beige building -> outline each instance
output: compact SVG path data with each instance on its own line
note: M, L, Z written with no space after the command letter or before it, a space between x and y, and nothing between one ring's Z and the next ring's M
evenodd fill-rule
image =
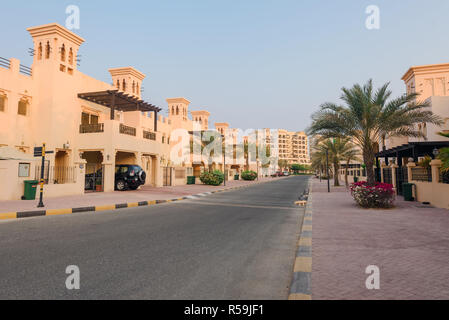
M293 164L310 165L310 161L309 144L307 135L303 132L292 132L282 129L278 129L278 148L279 160L285 160L289 165Z
M147 173L146 185L156 187L185 184L187 175L199 175L205 164L194 165L190 158L180 163L173 163L170 153L178 141L170 141L171 134L178 128L191 132L196 124L204 131L209 127L209 112L202 110L189 112L190 101L184 98L167 98L169 117L159 115L162 109L142 100L141 87L146 75L132 67L110 68L111 83L106 83L88 76L77 69L77 52L85 39L57 24L49 24L28 29L33 41L34 59L31 67L23 66L19 60L0 58L0 146L4 150L21 150L25 156L0 159L0 181L10 181L10 185L0 184L0 200L19 199L23 194L23 181L40 178L40 159L32 160L33 149L46 143L46 149L55 152L47 155L44 173L46 197L81 194L86 191L85 175L95 176L101 182L90 191L113 191L115 187L115 176L116 164L139 164ZM17 172L21 172L21 176L17 178Z

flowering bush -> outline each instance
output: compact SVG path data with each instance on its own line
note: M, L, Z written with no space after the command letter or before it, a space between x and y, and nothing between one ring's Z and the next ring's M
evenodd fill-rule
M218 186L222 184L224 180L224 175L221 171L215 170L217 171L209 172L203 172L205 173L201 174L200 179L201 182L207 185Z
M391 208L395 199L395 193L393 189L393 185L384 183L378 183L373 186L369 185L364 181L351 184L350 190L357 204L364 208Z
M256 172L252 171L243 171L241 175L243 180L250 181L254 181L258 176Z

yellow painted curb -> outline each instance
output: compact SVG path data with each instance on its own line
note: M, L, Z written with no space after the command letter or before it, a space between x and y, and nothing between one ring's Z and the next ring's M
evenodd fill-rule
M291 294L288 300L304 301L308 301L312 300L312 296L311 295L301 294Z
M13 212L9 213L1 213L0 216L0 220L15 219L17 218L17 214L16 212Z
M148 205L150 206L151 205L156 205L157 203L157 201L155 200L151 200L153 201L148 201Z
M52 210L47 210L46 215L48 216L61 215L72 214L72 209L54 209Z
M312 272L312 258L310 257L297 257L296 260L294 270L294 272Z
M304 225L302 229L304 231L314 231L312 229L312 225Z
M116 209L115 205L108 205L104 206L99 206L95 207L95 211L107 211L114 210Z
M137 203L128 203L128 208L132 208L137 207L140 205Z
M299 246L312 246L312 238L301 238L299 242Z

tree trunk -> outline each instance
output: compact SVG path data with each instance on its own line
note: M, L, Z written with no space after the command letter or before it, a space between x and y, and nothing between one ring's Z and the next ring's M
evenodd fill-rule
M348 176L348 164L345 169L345 183L346 187L349 187Z
M370 185L374 186L376 182L376 180L374 172L374 154L373 154L369 151L365 151L363 155L365 166L366 164L367 183Z
M339 176L338 171L339 173L339 168L338 164L334 163L334 186L336 187L340 186L339 180Z

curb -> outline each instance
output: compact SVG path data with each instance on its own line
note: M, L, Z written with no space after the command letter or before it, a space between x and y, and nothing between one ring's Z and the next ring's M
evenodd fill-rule
M218 193L230 191L245 188L264 183L273 182L274 180L258 182L252 184L224 189L217 190L199 194L186 196L174 199L162 200L154 200L131 203L124 203L112 205L93 206L74 208L41 210L18 212L0 213L0 221L6 220L30 218L47 216L64 215L76 213L110 211L129 208L152 206L160 204L176 202L186 200L190 200L194 197L202 197Z
M311 184L309 184L309 194L304 217L300 234L294 267L294 273L290 291L289 300L312 300L311 284L312 268L312 218L313 216L312 211L313 197L311 188Z

